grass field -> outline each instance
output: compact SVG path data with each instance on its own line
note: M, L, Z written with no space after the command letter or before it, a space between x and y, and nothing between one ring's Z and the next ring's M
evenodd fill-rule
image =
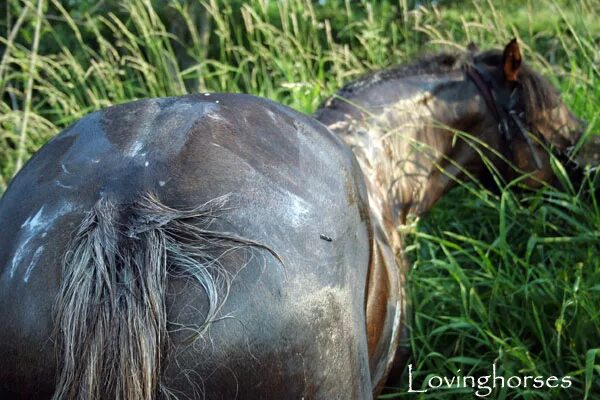
M10 0L3 3L0 69L0 193L29 156L60 130L92 110L137 98L176 95L198 90L242 92L265 96L307 113L313 112L321 101L346 82L369 70L408 61L417 55L443 49L463 49L472 40L483 49L502 46L514 36L520 40L526 59L557 84L574 113L590 122L590 133L600 132L600 0L472 1L444 2L416 7L412 1L323 1L315 4L306 0L230 2L217 1L185 2L167 8L162 1L133 0L111 7L112 2L38 0ZM413 311L411 340L414 389L434 375L488 375L495 363L498 375L573 376L573 384L569 389L497 388L488 398L559 399L600 399L600 209L593 195L594 175L580 185L568 185L563 193L549 188L534 192L513 192L514 182L497 195L471 184L451 192L430 214L405 229L409 236L408 255L414 264L409 277L409 293ZM408 380L388 398L474 398L472 388L432 391L418 395L406 392Z

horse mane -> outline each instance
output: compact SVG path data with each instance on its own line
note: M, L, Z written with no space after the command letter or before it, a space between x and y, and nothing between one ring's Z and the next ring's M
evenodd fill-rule
M386 69L367 72L355 80L347 84L337 91L335 97L342 98L349 98L381 82L406 78L421 75L432 75L449 73L460 69L473 60L479 62L490 65L502 65L502 50L493 49L481 52L473 56L468 52L457 53L445 52L422 56L409 63L395 66ZM558 106L561 100L559 93L548 80L525 63L523 63L519 73L519 80L521 85L526 118L530 124L543 117L546 111Z
M355 80L345 85L335 93L340 97L346 97L349 95L354 95L368 88L381 81L395 80L419 75L434 74L441 74L450 72L460 68L464 63L464 57L457 53L444 52L436 54L424 55L416 59L409 63L393 66L385 69L366 72Z

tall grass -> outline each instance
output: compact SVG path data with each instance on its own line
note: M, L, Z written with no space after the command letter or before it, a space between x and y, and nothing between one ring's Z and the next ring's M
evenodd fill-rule
M5 50L0 61L0 193L28 157L58 131L92 110L137 98L178 95L197 90L244 92L264 96L308 113L343 84L367 70L407 61L419 54L446 48L462 49L472 40L482 48L499 47L513 37L519 37L526 59L558 85L566 101L579 116L590 122L590 132L598 132L600 0L566 1L468 1L416 8L408 0L372 2L328 1L318 4L306 0L230 2L212 0L175 2L169 13L187 34L176 36L160 5L146 0L126 0L120 8L107 10L91 7L89 12L74 12L58 0L10 0L6 5L10 19L0 41ZM600 211L593 195L596 177L590 175L583 183L561 192L551 189L515 194L509 184L498 196L475 186L455 190L411 229L408 253L414 264L409 277L409 295L414 313L411 324L413 387L420 387L431 375L488 374L494 362L502 375L574 376L573 385L570 389L496 389L490 398L560 399L565 398L600 398L600 275L599 251ZM418 398L464 398L474 396L470 388L421 393ZM407 392L406 378L402 387L385 395L389 398L417 396ZM206 26L199 26L193 10L207 9Z

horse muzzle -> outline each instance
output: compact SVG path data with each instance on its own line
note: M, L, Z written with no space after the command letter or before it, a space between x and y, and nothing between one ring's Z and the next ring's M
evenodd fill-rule
M566 154L570 161L571 161L578 167L587 170L594 171L600 167L600 135L588 135L584 140L582 144L575 145L568 148Z

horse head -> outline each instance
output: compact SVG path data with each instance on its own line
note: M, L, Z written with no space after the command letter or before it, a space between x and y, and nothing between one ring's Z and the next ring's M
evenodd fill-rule
M365 173L374 211L394 223L402 223L408 213L420 214L427 211L456 183L469 179L490 183L499 180L509 181L517 177L528 186L535 187L556 182L551 161L553 154L571 166L595 166L600 155L600 137L583 138L586 125L570 111L557 91L547 79L523 62L520 47L515 39L502 50L480 51L472 44L464 54L441 54L420 58L411 64L371 73L347 85L323 104L316 114L318 119L337 133L352 147Z
M583 138L587 125L572 113L562 99L558 92L547 79L522 62L521 52L517 41L513 39L502 52L492 50L472 56L472 62L465 66L466 74L477 88L497 124L497 130L500 137L499 150L504 154L513 168L504 169L506 178L514 178L519 174L529 175L524 181L528 186L538 187L546 183L552 184L555 178L550 161L552 154L568 162L570 167L584 166L595 168L600 154L600 137L593 136L585 140L585 144L576 152L574 150ZM471 55L474 47L470 47Z

